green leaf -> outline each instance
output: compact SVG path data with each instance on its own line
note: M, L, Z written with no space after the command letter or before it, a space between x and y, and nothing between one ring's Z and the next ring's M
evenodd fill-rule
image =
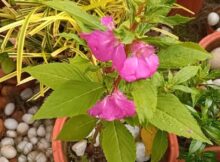
M76 115L82 114L86 114L88 109L92 107L102 95L104 90L103 86L98 83L91 82L77 81L68 81L61 86L53 92L52 93L47 99L35 116L35 119L51 118L64 117L72 117Z
M185 106L181 103L177 97L171 94L165 94L158 97L157 108L152 119L151 118L150 122L161 130L164 130L170 133L173 133L177 135L182 136L189 138L193 138L199 140L203 142L211 143L204 135L201 130L197 122L190 113Z
M101 141L103 150L106 158L108 162L134 162L136 158L135 149L135 144L134 139L130 133L125 127L123 124L118 121L113 121L115 122L108 122L104 123L104 129L102 132Z
M193 64L200 62L198 61L203 61L208 59L210 57L209 53L208 53L197 44L195 43L186 42L188 43L182 43L174 45L172 45L169 47L165 49L163 49L158 53L160 61L160 68L177 68L182 67Z
M167 149L168 145L167 133L162 131L158 130L153 142L152 151L151 158L151 162L159 162L161 160L165 153Z
M74 18L78 21L82 22L83 23L96 29L100 29L103 30L104 28L104 26L102 26L98 18L89 14L83 10L74 2L67 0L61 1L63 0L53 0L51 1L47 1L41 2L44 4L50 7L58 10L67 12L68 13Z
M199 67L197 66L189 66L185 67L178 72L176 74L173 78L171 82L175 85L186 82L186 81L190 79L196 75L199 69Z
M1 67L4 73L6 74L10 73L16 69L16 64L12 59L8 58L4 59L3 63L2 61Z
M163 18L161 23L167 24L173 26L186 23L191 20L192 20L192 18L186 17L180 15L177 15L173 16L168 16L167 18L167 16Z
M91 131L92 131L96 124L96 119L91 117L87 115L79 115L71 118L66 122L59 135L58 134L58 139L66 141L76 141L81 140L87 136L88 136Z
M186 86L180 85L176 85L172 87L173 90L177 90L187 93L195 93L194 90Z
M0 53L0 63L2 63L5 59L9 58L8 53L4 52L2 53Z
M70 64L64 63L51 63L49 64L45 64L27 68L24 70L33 76L33 77L37 79L44 84L49 87L53 89L56 89L60 87L60 86L68 81L73 80L85 81L87 80L80 70L75 66Z
M162 48L166 48L172 45L175 45L181 42L173 38L166 36L162 36L164 37L145 37L140 40L142 40L150 44L152 44Z
M156 87L152 84L151 80L143 80L133 83L133 88L132 93L136 107L136 109L139 119L141 123L145 123L151 118L152 118L154 113L156 109L157 101L157 92Z

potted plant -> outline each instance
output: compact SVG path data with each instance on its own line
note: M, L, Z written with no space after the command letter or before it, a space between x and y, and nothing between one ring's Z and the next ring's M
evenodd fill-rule
M63 129L56 138L63 141L77 142L84 139L88 144L89 149L95 149L96 140L99 134L98 140L108 162L133 162L136 158L135 150L137 141L143 141L140 136L133 138L126 125L134 126L147 130L153 127L152 140L147 140L152 143L151 152L151 161L159 161L164 155L168 146L168 133L195 139L208 143L212 143L202 132L198 123L187 108L187 103L185 99L190 97L198 87L206 78L199 75L204 71L208 69L206 60L210 59L210 54L204 50L196 43L179 41L177 36L160 28L161 23L171 27L186 22L190 19L179 15L167 16L173 5L174 1L131 1L125 4L127 9L125 16L120 18L107 16L98 19L96 15L102 15L97 8L91 11L94 5L84 5L80 7L77 3L70 1L55 1L40 1L37 7L23 20L0 28L1 32L9 30L11 26L16 27L25 22L20 29L24 35L19 35L17 57L17 77L19 83L21 72L27 72L32 76L28 79L37 79L41 84L53 90L35 116L35 119L56 118L61 118L65 117L67 121L63 119L57 121ZM28 56L30 53L24 53L25 39L26 34L38 38L44 38L42 45L43 49L42 56L45 64L27 67L22 69L22 56ZM47 46L48 38L41 32L45 27L45 33L54 42L55 51ZM176 143L176 136L170 143L170 148L173 148L172 142ZM54 150L55 157L62 152ZM177 158L178 151L171 155ZM101 2L99 8L106 7ZM70 22L63 25L64 20ZM47 25L53 23L53 28ZM58 35L60 39L53 39ZM46 61L48 56L51 62ZM49 15L48 17L42 17L42 15ZM37 37L33 36L39 31ZM160 145L160 150L155 148ZM43 63L37 60L37 64ZM47 9L45 14L41 13Z
M35 116L35 119L50 118L69 117L57 139L76 141L83 139L95 128L95 132L91 141L92 144L97 134L101 133L101 146L108 161L135 161L135 149L134 140L126 129L123 123L127 123L147 128L150 124L157 128L151 155L152 161L159 161L165 152L168 144L165 131L182 136L194 138L204 142L210 143L210 141L204 136L197 123L185 106L180 100L185 93L192 93L190 85L195 87L200 80L193 84L188 84L189 80L193 79L202 68L200 62L206 60L211 56L195 43L184 43L174 39L177 38L170 33L164 32L155 26L154 14L164 15L163 20L166 24L173 25L178 21L184 22L187 20L181 16L165 17L170 10L165 10L161 13L153 12L162 7L161 4L149 0L147 4L139 2L134 3L134 6L128 6L133 9L134 14L130 16L126 23L115 27L112 17L103 17L100 23L85 12L81 11L82 16L87 17L86 21L69 10L71 9L80 10L74 3L58 1L54 3L50 1L43 3L58 10L66 11L74 16L75 20L80 24L81 30L80 37L86 41L88 48L81 50L89 52L87 56L77 55L66 63L53 63L26 68L25 71L29 73L35 78L54 90ZM161 36L151 37L151 31L159 31L168 36ZM162 145L159 155L154 148L157 143ZM172 3L165 2L163 5L172 7ZM148 25L144 23L145 15L148 21ZM84 125L85 120L89 123ZM190 120L191 125L187 125ZM110 142L113 146L108 146ZM128 145L128 147L122 147Z

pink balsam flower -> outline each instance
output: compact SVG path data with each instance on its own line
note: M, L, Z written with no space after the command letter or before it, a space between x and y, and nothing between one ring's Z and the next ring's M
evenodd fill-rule
M152 76L156 71L159 65L159 61L158 57L155 53L155 50L153 46L146 44L143 42L136 42L132 44L131 51L131 56L126 59L123 65L123 66L119 72L122 78L129 82L131 82L140 79L144 79Z
M80 36L84 39L85 39L94 56L99 60L104 62L112 60L113 62L113 67L118 70L122 68L123 62L125 61L126 57L124 46L115 36L113 31L112 30L114 29L114 25L112 17L103 17L101 21L101 23L107 27L107 30L105 31L96 30L90 33L81 33Z
M100 118L105 120L110 121L121 119L135 115L135 106L133 101L127 99L120 91L116 90L116 91L112 93L113 94L107 96L102 100L96 103L96 105L91 108L88 112L90 115L95 117Z
M115 27L113 19L111 16L106 16L102 18L101 21L102 25L106 26L109 30L111 30L115 29Z

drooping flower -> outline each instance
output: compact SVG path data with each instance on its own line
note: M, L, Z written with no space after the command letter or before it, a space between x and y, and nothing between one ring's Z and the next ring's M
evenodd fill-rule
M99 60L104 62L112 60L113 62L113 67L118 70L122 68L123 62L125 61L126 55L125 51L124 46L115 36L113 31L112 30L114 29L114 25L112 17L103 17L101 21L103 25L107 26L107 30L105 31L96 30L90 33L81 33L80 36L84 39L85 39L88 45L95 57Z
M123 65L123 66L119 72L122 78L129 82L131 82L140 79L144 79L152 76L156 71L159 65L159 61L158 57L155 53L155 50L153 46L146 44L143 42L134 42L131 47L131 56L126 59Z
M100 118L105 120L110 121L121 119L135 115L135 106L133 101L127 99L123 94L123 93L118 90L117 90L111 94L107 96L102 100L96 103L96 105L91 108L88 112L90 115L95 117Z

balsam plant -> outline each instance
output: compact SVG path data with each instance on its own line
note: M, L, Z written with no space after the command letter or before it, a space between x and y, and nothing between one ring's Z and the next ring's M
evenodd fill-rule
M72 1L51 0L53 1L37 1L39 6L30 12L26 18L16 25L22 24L17 52L17 65L18 83L22 71L27 72L34 78L39 80L41 84L52 89L53 91L37 113L34 119L58 118L67 117L68 119L61 132L57 138L66 141L77 141L86 137L95 128L95 135L101 133L101 146L108 162L135 162L135 141L123 123L127 123L145 128L152 126L157 128L152 151L151 161L156 162L160 160L165 152L168 144L167 139L167 133L171 133L188 138L192 138L205 143L213 143L203 133L199 125L189 109L194 108L200 87L207 80L207 74L210 70L207 61L211 56L196 43L179 41L177 36L161 29L161 24L171 27L189 21L190 19L179 15L167 16L172 7L181 7L172 0L131 0L123 1L126 9L126 14L114 22L115 16L108 16L108 9L105 13L100 19L95 12L83 10L82 6ZM41 14L36 14L45 7L48 9L54 18L71 20L69 25L60 27L57 34L61 37L68 38L68 48L77 47L70 51L65 59L59 59L66 49L66 44L58 43L60 47L54 53L44 47L43 51L48 50L47 55L54 58L51 62L22 69L21 66L24 49L26 34L33 34L46 26L55 20L48 17L44 19ZM35 28L32 27L30 32L28 26L33 21L40 26ZM73 34L67 29L70 24L77 29ZM0 28L0 32L10 29L10 24ZM51 44L52 40L45 38L46 42ZM159 145L161 146L160 150L154 148ZM39 32L39 37L45 36ZM37 20L32 20L33 16ZM39 25L41 21L45 22Z

